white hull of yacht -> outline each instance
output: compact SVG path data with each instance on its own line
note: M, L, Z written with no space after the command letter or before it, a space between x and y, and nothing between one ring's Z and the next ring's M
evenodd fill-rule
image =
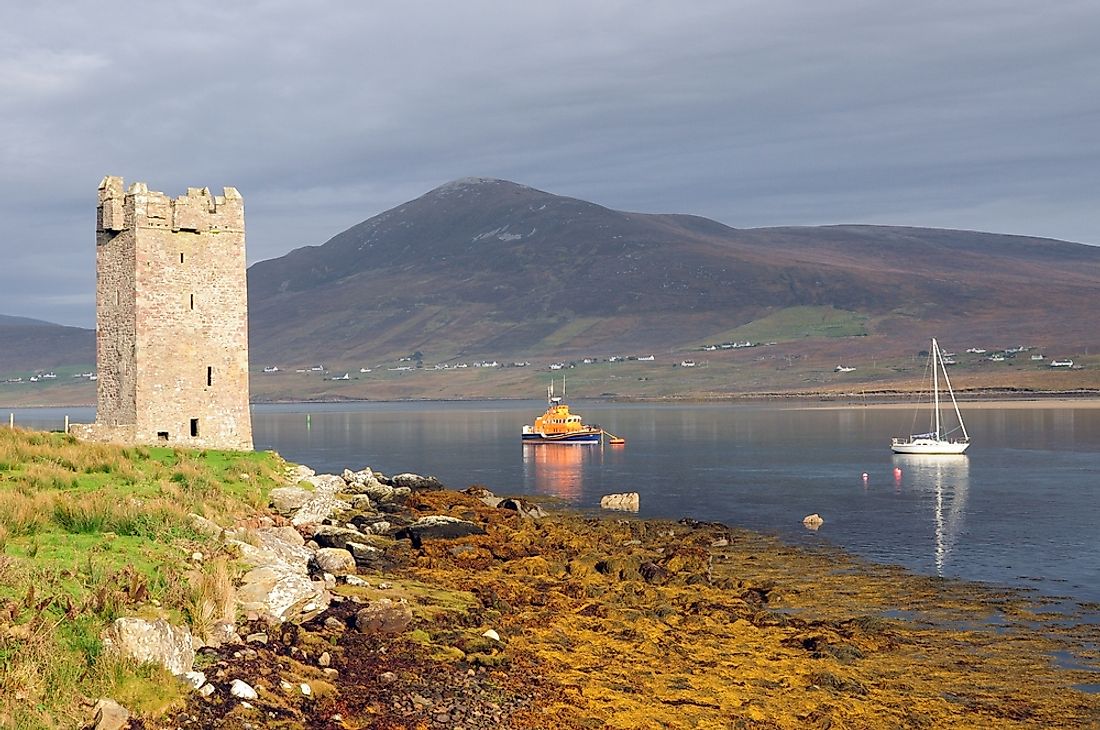
M900 454L945 455L956 455L963 454L969 446L969 441L945 441L936 439L918 438L919 439L905 440L895 439L891 446L893 453Z

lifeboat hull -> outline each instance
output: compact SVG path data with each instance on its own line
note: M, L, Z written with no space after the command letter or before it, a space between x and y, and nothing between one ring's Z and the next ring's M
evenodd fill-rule
M584 445L599 444L602 436L602 431L589 431L555 434L546 434L526 430L522 435L522 444L551 444L574 445Z

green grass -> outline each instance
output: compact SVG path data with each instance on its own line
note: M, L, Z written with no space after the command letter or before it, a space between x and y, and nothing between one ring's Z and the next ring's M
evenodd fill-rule
M829 307L800 306L781 309L737 328L714 335L700 345L735 341L772 342L781 342L813 337L846 337L867 335L867 315Z
M103 655L100 634L119 615L162 616L174 622L188 621L200 635L212 621L232 610L230 558L218 542L193 530L189 515L195 512L225 525L265 504L268 490L280 483L284 465L275 454L84 444L67 435L0 428L0 696L15 702L0 702L0 727L37 727L78 724L81 719L80 698L110 695L152 718L176 701L180 693L147 686L165 681L160 671ZM188 563L194 550L209 556L201 568Z

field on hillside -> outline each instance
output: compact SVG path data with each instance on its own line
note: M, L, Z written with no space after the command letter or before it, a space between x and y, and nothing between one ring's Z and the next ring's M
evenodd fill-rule
M111 621L123 614L185 622L201 637L219 619L232 617L232 578L238 568L217 539L196 530L190 514L197 514L224 525L266 504L266 494L282 478L283 464L275 454L112 446L81 443L64 434L21 431L0 427L0 698L0 727L78 726L87 717L80 699L110 696L134 710L155 714L182 698L183 685L160 670L123 661L104 652L101 633Z

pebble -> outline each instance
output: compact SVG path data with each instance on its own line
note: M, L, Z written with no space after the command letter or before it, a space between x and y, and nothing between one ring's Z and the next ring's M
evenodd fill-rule
M379 675L378 679L380 683L385 684L390 684L397 680L397 676L394 672L387 671Z
M205 697L209 697L215 690L215 688L212 684L208 683L201 687L198 691L201 696Z
M284 680L283 679L280 683L281 688L285 691L288 691L292 689L292 684Z
M264 632L258 632L256 633L250 634L245 638L246 643L255 644L267 644L269 640L268 634Z
M327 616L324 621L324 626L326 629L339 631L340 630L344 630L346 627L343 622L331 616Z
M371 586L369 582L357 576L349 574L349 575L344 576L345 583L350 586L367 587Z
M300 689L303 695L308 696L312 695L312 690L311 686L307 683L300 683Z
M191 560L195 562L202 562L203 558L204 558L203 553L199 552L194 552L191 556Z
M331 657L330 653L326 651L322 653L318 659L318 665L321 667L329 667L331 664Z
M334 678L339 676L339 671L333 668L325 668L321 671L328 677Z
M202 687L206 682L206 677L204 673L200 671L190 671L184 674L185 680L196 690Z
M499 634L493 629L487 629L482 635L482 637L487 638L494 641L500 642L501 640Z

